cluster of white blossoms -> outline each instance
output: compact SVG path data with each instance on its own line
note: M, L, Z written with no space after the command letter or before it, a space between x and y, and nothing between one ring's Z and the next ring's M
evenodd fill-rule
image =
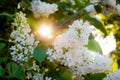
M36 61L33 60L32 62L32 66L30 68L26 68L26 70L27 70L25 79L39 80L52 80L52 78L50 77L45 76L45 73L40 73L40 69L39 65L36 64Z
M43 80L43 78L44 74L40 74L39 71L40 73L40 69L38 65L37 65L35 60L33 60L32 62L31 60L32 66L31 67L27 67L26 70L26 77L24 78L28 79L39 80ZM32 72L31 73L31 71L32 71Z
M30 72L27 73L27 79L32 79L32 80L52 80L52 78L51 77L46 77L44 76L44 73L41 74L41 73L38 72L38 73L36 73L33 76L32 73ZM45 78L44 78L45 77Z
M60 2L69 2L73 5L75 5L76 4L74 0L60 0Z
M26 79L41 80L50 80L52 79L48 77L45 77L45 79L44 78L44 73L40 73L40 69L39 65L37 65L35 60L31 60L31 64L32 62L31 66L27 67L29 66L23 65L26 64L28 61L29 60L33 58L33 51L35 47L36 49L37 44L38 46L39 41L35 41L34 36L35 35L31 33L31 30L24 13L20 12L18 13L16 13L16 18L14 20L14 24L13 22L14 29L10 36L9 42L12 42L14 45L13 44L10 48L11 53L10 53L12 56L12 60L16 62L21 65L24 69L25 72L26 70Z
M102 0L90 0L90 3L98 3Z
M62 2L71 2L73 6L74 5L76 4L74 0L59 0ZM102 0L90 0L90 3L98 3ZM80 1L82 0L78 0Z
M98 3L102 0L90 0L90 3L94 3L92 4L91 4L85 7L84 10L85 10L92 16L94 16L96 12L95 7L94 9L94 4Z
M116 0L106 0L106 4L107 4L113 7L116 7Z
M119 15L120 15L120 4L117 4L116 0L106 0L106 4L111 6L115 9L114 10L113 12Z
M120 69L116 70L115 72L107 74L107 76L102 80L120 80Z
M20 12L18 13L16 13L16 18L14 20L14 24L13 22L14 29L10 35L9 43L10 42L14 43L15 44L11 46L10 49L11 53L10 53L12 56L13 61L14 61L21 64L24 62L25 62L29 59L28 58L34 57L32 56L34 48L36 47L39 42L40 41L35 41L34 36L35 35L31 33L31 30L29 24L28 25L27 20L24 13Z
M37 18L41 16L41 15L44 16L48 17L51 13L52 14L58 10L58 6L55 4L51 4L44 2L43 2L39 0L32 0L31 5L30 11L31 10L33 13L35 18L36 17Z
M117 13L118 14L120 15L120 4L118 4L116 5Z
M45 79L44 78L44 74L36 73L32 76L32 74L30 73L26 74L30 77L28 79L32 78L30 79L34 80L52 80L52 78L50 77L45 77Z
M117 4L116 0L90 0L90 3L93 3L89 5L84 8L84 10L86 10L92 18L93 17L94 17L97 12L96 11L94 7L94 6L100 2L104 3L105 5L109 5L109 7L108 7L106 12L104 12L102 13L109 14L107 13L112 12L116 14L120 15L120 4ZM110 8L110 6L111 6L111 7ZM112 8L112 9L111 10L111 8Z
M100 45L104 55L107 55L112 51L116 49L116 41L114 36L113 35L113 34L110 35L104 38L102 35L97 35L95 38L95 39L99 44Z
M87 6L83 9L89 13L89 16L94 17L97 12L96 11L94 7L94 4L91 4Z
M53 47L50 49L48 49L47 54L49 55L48 59L51 61L56 61L60 63L61 65L68 66L73 74L74 75L82 75L90 73L94 73L106 71L110 69L111 67L112 61L113 60L109 58L99 54L100 53L94 53L88 50L88 49L84 46L88 44L90 34L92 30L90 27L91 26L88 21L84 22L82 21L84 20L77 20L75 21L74 21L72 25L69 25L69 29L67 31L60 35L56 37L56 38L53 43Z

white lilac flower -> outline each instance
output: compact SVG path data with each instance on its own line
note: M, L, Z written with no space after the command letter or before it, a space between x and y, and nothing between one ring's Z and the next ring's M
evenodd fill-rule
M76 4L74 0L60 0L60 2L69 2L73 5L75 5Z
M102 35L97 35L96 34L95 39L99 44L102 50L104 55L108 55L111 51L115 50L116 46L116 41L113 35L113 34L110 35L104 38Z
M90 52L92 53L84 54L85 56L78 57L83 59L80 59L83 61L79 61L79 64L76 64L75 67L71 67L70 69L71 69L73 74L76 75L84 75L90 73L96 73L108 71L111 67L112 61L113 60L108 58L108 57L101 55L98 53L94 53ZM88 58L83 58L86 57Z
M116 5L117 13L119 16L120 14L120 4L118 4Z
M40 73L38 72L33 74L31 72L27 72L27 76L26 76L26 79L32 79L32 80L53 80L51 77L47 77L47 76L46 77L44 73ZM55 80L55 79L54 79Z
M74 0L70 0L71 4L74 5L76 4Z
M28 25L27 20L24 13L20 12L18 13L16 13L16 19L15 17L13 25L15 29L13 31L10 35L10 39L9 41L13 43L14 43L14 45L10 47L10 49L13 61L14 61L21 64L21 65L28 60L28 57L34 57L32 56L34 48L37 46L38 42L39 41L35 41L34 36L31 32L31 30L29 24Z
M45 77L45 80L52 80L52 78L50 77Z
M38 71L39 73L40 69L39 67L36 63L36 61L33 61L33 65L32 66L29 70L31 70Z
M30 9L33 13L36 18L40 17L41 15L44 16L48 17L49 15L54 13L58 10L58 6L55 4L51 4L44 2L43 2L39 0L32 0L31 4L31 8Z
M93 17L94 17L96 13L96 11L93 4L91 4L87 6L83 9L86 10L92 18Z
M44 80L44 74L36 73L33 75L33 80Z
M112 72L108 74L107 75L103 80L120 80L120 69L116 70L116 71L112 73Z
M90 3L98 3L102 0L90 0Z
M95 67L90 69L95 69L93 70L95 74L97 72L101 72L108 71L111 67L112 61L113 60L103 55L101 55L98 53L93 54L95 55L94 63L90 66Z
M11 42L15 45L12 45L10 48L11 53L10 53L12 56L12 60L20 64L26 73L26 74L25 78L35 80L44 80L44 73L38 73L40 72L40 68L38 64L37 66L37 62L34 60L31 61L32 65L31 66L27 66L23 64L25 63L26 64L28 60L30 60L33 56L33 52L34 48L38 45L39 41L35 41L34 36L35 35L31 33L31 30L24 13L20 12L18 13L16 13L16 19L15 17L13 25L15 29L13 31L10 36L9 42ZM46 77L46 80L51 80L51 78Z
M27 80L28 79L32 78L32 73L31 72L27 72L26 75Z
M39 65L37 65L35 60L32 61L32 66L31 67L27 67L25 70L26 70L26 74L27 73L25 78L27 79L38 80L45 80L43 79L44 77L44 73L40 73L40 69ZM31 71L32 71L32 72L31 73Z
M120 4L117 4L116 0L106 0L106 4L110 6L111 6L109 9L108 7L108 12L112 12L112 13L120 15ZM112 9L110 8L112 7Z
M112 60L104 56L97 53L93 53L88 50L85 46L86 45L87 45L89 40L89 36L92 30L90 27L91 26L88 21L84 22L82 21L84 20L77 20L75 21L74 21L72 25L69 25L69 29L64 33L56 37L56 38L53 43L53 48L49 49L48 50L47 54L49 55L48 59L51 61L56 61L65 66L68 66L73 74L74 75L82 75L90 73L94 73L106 71L110 69L110 66L112 62Z
M115 8L116 6L116 0L106 0L106 4L107 4Z
M33 80L51 80L53 79L50 77L45 77L45 79L44 78L44 73L42 74L38 73L35 73L33 76Z

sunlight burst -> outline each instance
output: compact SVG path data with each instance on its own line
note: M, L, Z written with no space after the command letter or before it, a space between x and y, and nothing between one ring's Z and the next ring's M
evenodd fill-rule
M40 26L38 30L39 35L45 38L52 38L52 28L49 26L45 24L44 24Z

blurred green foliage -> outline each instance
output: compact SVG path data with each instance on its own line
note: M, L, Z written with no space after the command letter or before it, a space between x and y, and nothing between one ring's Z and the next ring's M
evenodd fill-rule
M21 10L28 14L27 17L29 17L28 19L31 26L32 27L34 26L31 22L36 20L33 16L31 12L27 9L29 7L30 3L31 0L0 0L0 79L5 79L3 80L9 79L7 80L13 79L15 80L20 79L24 79L24 76L25 74L21 67L17 64L13 62L9 51L9 48L12 44L9 43L8 40L11 32L13 28L12 29L11 23L13 22L14 14L19 11ZM89 4L89 0L75 0L76 5L72 5L70 1L70 0L67 1L69 2L60 2L60 0L40 0L42 1L51 3L55 3L57 4L59 9L56 13L51 15L47 18L45 19L53 19L57 25L63 24L68 21L68 22L71 21L69 24L75 20L78 19L82 18L85 20L87 20L92 24L98 29L102 32L103 32L105 36L111 34L109 33L114 33L115 38L117 43L117 48L112 53L111 51L111 55L115 54L116 55L115 60L116 58L120 68L120 16L112 13L109 14L104 16L105 17L104 19L100 21L95 18L92 18L88 15L86 14L89 14L82 9ZM38 45L38 46L34 51L34 55L33 53L34 58L38 61L37 63L39 64L42 71L43 72L45 72L45 75L48 76L55 78L58 80L71 80L71 75L67 67L60 65L57 63L53 63L46 60L47 55L44 53L47 51L47 47L43 45ZM97 74L89 74L85 76L86 80L103 80L101 79L106 76L105 75L104 73L99 73ZM88 46L89 49L95 51L102 53L98 43L92 38L91 37L89 45ZM95 6L97 13L101 13L104 8L99 4ZM113 26L112 29L106 26L110 24L114 25ZM19 2L20 4L21 2L21 7L19 10L17 7ZM28 66L26 62L26 68L30 66L31 66L30 60L29 59L29 64ZM78 11L76 14L71 10L76 10ZM117 0L117 3L120 3L120 0ZM92 47L90 46L95 45ZM66 24L65 26L67 26Z
M11 30L10 25L11 27L11 22L13 22L12 16L9 14L13 14L18 11L17 8L17 6L20 1L21 0L0 0L0 37L2 37L3 39L3 37L7 39L8 37L9 39L9 33Z

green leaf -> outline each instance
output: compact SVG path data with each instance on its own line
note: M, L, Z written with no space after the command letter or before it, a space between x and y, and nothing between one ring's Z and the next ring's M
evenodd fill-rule
M39 44L35 49L33 54L34 58L40 62L43 62L47 56L46 54L47 50L47 47L45 45L41 44Z
M55 80L64 80L64 79L60 77Z
M22 79L24 76L24 72L20 66L13 62L11 62L7 64L7 69L9 74L8 78L15 78Z
M0 57L0 64L7 61L7 58L5 57Z
M92 40L89 40L87 47L88 49L95 52L100 52L98 53L103 54L100 46L97 41L94 40L94 39L90 39Z
M74 0L77 6L77 7L81 7L81 5L80 0Z
M72 76L70 72L66 72L62 73L61 77L65 80L71 80L71 76Z
M59 2L58 5L60 8L66 8L67 9L71 7L72 6L68 3L63 2Z
M90 34L89 39L89 40L94 39L94 38L93 34Z
M4 48L6 44L4 43L0 43L0 49Z
M4 74L5 73L4 70L0 64L0 76L2 77Z
M103 24L98 20L96 18L92 18L92 23L94 26L105 34L106 37L107 33L105 29Z
M90 17L89 15L86 15L82 17L84 18L82 19L87 20L98 29L103 33L104 33L105 37L107 34L107 32L104 26L100 21L95 18Z
M85 1L81 0L74 0L75 2L76 7L78 8L79 6L79 8L85 6L86 1L84 0Z
M96 11L98 12L96 13L101 13L102 12L102 8L101 5L96 5L94 6Z
M89 77L90 80L103 80L103 78L107 75L104 73L94 73L96 74L91 74Z
M86 46L89 50L100 53L101 54L103 54L102 50L98 42L94 39L93 35L90 35L88 44Z
M24 2L30 5L30 0L21 0Z

